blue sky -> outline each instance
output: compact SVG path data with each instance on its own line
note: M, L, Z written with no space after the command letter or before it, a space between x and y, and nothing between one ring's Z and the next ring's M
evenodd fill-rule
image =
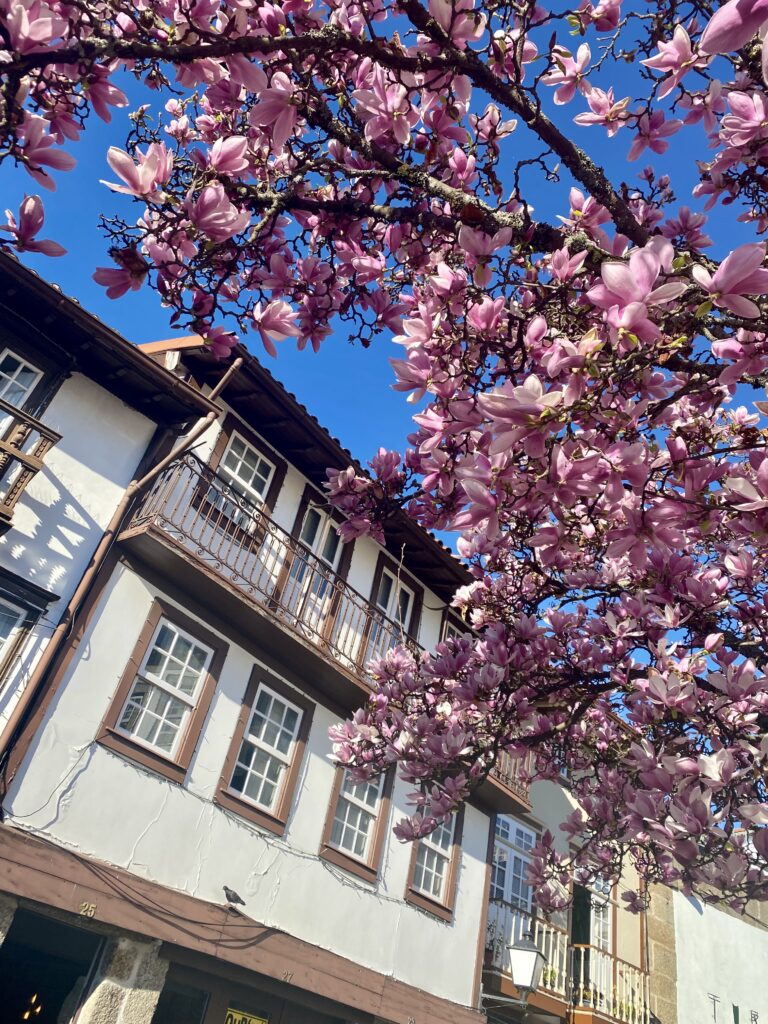
M82 142L70 149L79 162L74 172L57 175L57 192L42 194L46 207L46 224L41 236L53 238L66 246L69 254L57 259L26 255L24 261L134 343L171 337L168 312L149 288L112 302L90 276L97 265L111 266L98 225L99 214L120 212L129 217L138 209L99 183L99 178L115 178L104 159L109 145L123 146L128 124L126 112L117 111L111 126L92 118ZM254 349L267 366L358 459L367 461L379 445L402 450L414 410L401 394L391 390L392 374L388 359L403 352L383 337L367 350L349 343L341 331L325 340L320 353L298 352L290 341L281 344L277 361L266 355L256 339ZM554 110L555 118L597 162L604 163L614 181L624 179L633 185L647 160L644 156L631 165L625 162L632 135L626 129L609 141L602 129L573 126L572 118L587 107L585 101L578 97L572 105ZM679 204L701 209L701 204L691 201L690 191L695 181L693 157L706 157L706 147L699 129L679 132L665 157L653 157L659 172L671 173ZM553 222L557 213L566 213L569 180L566 174L559 183L532 182L527 195L538 216ZM16 210L25 192L42 191L26 173L7 164L0 166L0 192L6 205ZM711 232L717 243L718 233L732 245L751 239L749 230L734 224L734 213L717 209L712 213ZM511 156L536 152L521 125L506 148ZM616 88L617 97L631 91L639 95L638 83L627 78L626 89ZM158 95L145 93L133 105L148 99L157 107ZM709 253L721 255L728 251L717 245Z

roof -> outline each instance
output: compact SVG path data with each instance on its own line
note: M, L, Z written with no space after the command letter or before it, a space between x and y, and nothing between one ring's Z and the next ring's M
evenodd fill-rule
M92 314L83 309L75 299L67 296L55 285L47 282L8 253L0 253L0 305L35 329L50 346L49 355L94 380L128 404L159 424L177 425L218 408L205 396L167 370Z
M242 357L243 364L227 387L226 402L261 434L274 448L283 454L320 489L326 479L325 468L353 466L361 473L367 472L345 447L323 427L313 415L242 344L234 350L234 355ZM436 537L422 528L399 507L385 524L386 547L398 560L402 551L404 563L412 573L429 585L437 595L449 601L457 587L471 582L474 578L464 564ZM222 374L222 364L198 336L186 336L140 345L143 352L157 356L170 351L180 351L185 364L200 384L214 385Z

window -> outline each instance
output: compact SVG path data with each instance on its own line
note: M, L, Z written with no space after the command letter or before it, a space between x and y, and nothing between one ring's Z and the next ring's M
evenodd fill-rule
M375 599L376 606L390 619L400 627L403 633L407 632L409 619L414 597L413 593L392 574L388 570L383 570Z
M232 415L228 415L225 419L210 458L210 467L220 478L200 495L236 525L250 532L256 523L253 514L254 509L271 513L286 474L287 464L254 433Z
M365 862L370 847L380 802L382 776L372 782L353 782L348 771L344 775L335 811L330 840L331 845Z
M50 604L58 600L57 596L32 583L13 574L0 568L0 681L15 663L15 657L38 619L45 613Z
M334 582L343 546L331 517L315 504L310 504L306 509L299 533L299 544L291 556L287 576L282 586L282 602L300 621L310 634L321 634L325 620L330 610L335 591Z
M262 809L270 811L275 808L280 797L291 762L302 714L301 710L266 687L262 685L258 689L249 724L239 750L230 784L230 788Z
M371 600L373 611L366 647L365 661L385 655L390 649L406 640L408 636L416 637L421 599L410 579L406 582L403 574L394 563L388 566L386 556L380 555L374 579Z
M22 408L42 376L42 371L33 366L10 349L6 348L0 354L0 399L18 408Z
M232 487L238 493L244 496L256 504L262 503L275 470L275 466L246 442L239 434L235 433L230 438L217 471Z
M369 881L375 881L380 865L388 818L393 773L384 773L367 782L354 783L349 772L340 766L337 771L320 853L323 858Z
M168 756L173 756L186 730L190 716L195 708L213 652L166 619L162 619L138 672L132 689L118 722L118 730Z
M27 609L4 599L0 597L0 661L14 645L14 641L18 638L20 628L27 616Z
M452 818L447 822L441 824L430 834L420 841L417 849L413 883L413 889L440 902L444 896L450 864L454 825L454 819Z
M229 753L224 765L216 802L276 834L282 834L285 829L311 722L313 706L305 697L256 666L247 687Z
M611 894L612 887L610 881L603 879L597 879L592 883L591 913L591 925L590 944L600 950L610 951L612 943L612 917Z
M443 634L443 640L454 640L459 639L464 636L467 631L462 629L449 619L446 619Z
M410 885L406 900L447 920L452 918L455 896L462 815L461 811L442 823L429 835L419 840L415 845L412 861Z
M163 601L155 600L119 685L117 694L98 737L103 744L176 781L183 781L199 737L227 648L217 637Z
M526 880L526 872L531 860L530 852L537 843L536 833L505 816L498 816L495 825L496 840L494 846L491 881L491 899L501 901L530 913L532 905L531 887Z

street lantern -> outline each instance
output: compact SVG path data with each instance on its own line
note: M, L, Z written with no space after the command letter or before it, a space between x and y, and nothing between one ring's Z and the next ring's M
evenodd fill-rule
M508 945L512 979L520 994L522 1003L526 1001L531 992L535 992L538 988L546 958L533 941L530 932L512 945Z

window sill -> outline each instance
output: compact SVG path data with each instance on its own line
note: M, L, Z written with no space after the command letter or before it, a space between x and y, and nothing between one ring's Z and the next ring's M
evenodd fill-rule
M411 887L406 891L405 902L445 922L452 922L454 915L453 908L446 906L435 901L413 889Z
M173 782L181 784L185 780L188 766L181 764L131 740L130 738L110 727L105 727L97 737L97 742L108 749Z
M287 821L261 809L250 803L234 791L227 789L219 789L214 798L214 802L225 809L245 819L277 836L281 836L285 833Z
M353 858L342 851L325 843L321 847L319 853L320 858L344 870L373 885L378 881L378 869Z

